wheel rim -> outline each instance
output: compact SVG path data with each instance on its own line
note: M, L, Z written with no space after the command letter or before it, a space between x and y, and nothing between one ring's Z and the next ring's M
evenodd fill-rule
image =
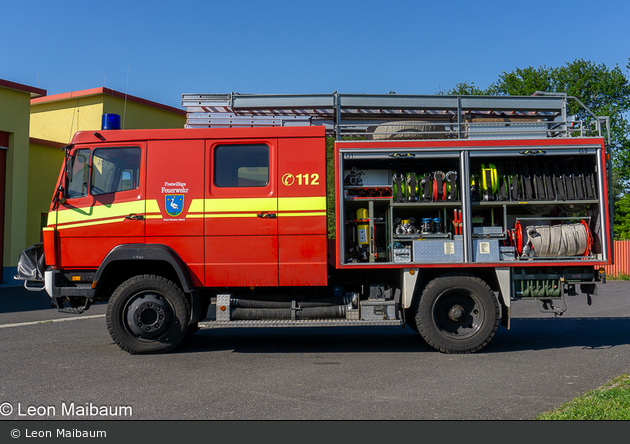
M445 291L437 297L433 305L433 320L436 327L441 334L453 339L466 339L476 334L481 328L484 322L485 312L483 305L479 297L474 293L458 289Z
M155 340L162 336L169 331L173 323L173 309L165 297L158 293L151 291L146 291L137 294L132 297L125 306L124 317L124 322L126 327L130 333L139 338L146 340Z

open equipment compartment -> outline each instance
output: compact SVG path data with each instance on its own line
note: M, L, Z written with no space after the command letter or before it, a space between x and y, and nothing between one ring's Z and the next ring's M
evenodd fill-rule
M471 188L471 215L473 222L473 238L496 238L500 244L499 248L502 260L567 261L581 261L589 259L603 260L606 252L602 241L604 230L602 217L605 201L603 184L598 181L598 173L603 166L602 148L599 144L574 146L551 146L534 149L496 150L480 150L471 152L471 179L477 186Z
M602 144L582 139L573 143L569 140L550 144L496 141L479 144L434 141L365 143L337 142L337 156L340 190L337 203L344 222L339 224L340 264L380 263L395 264L446 264L487 263L515 266L525 261L548 262L553 261L574 262L607 260L608 252L604 242L605 224L605 186L599 173L605 164Z
M359 263L382 262L397 264L425 262L439 263L450 262L463 262L463 240L461 223L462 205L461 195L462 153L459 149L451 149L446 152L417 146L397 146L383 149L340 149L338 157L342 193L338 203L344 222L340 225L341 263Z

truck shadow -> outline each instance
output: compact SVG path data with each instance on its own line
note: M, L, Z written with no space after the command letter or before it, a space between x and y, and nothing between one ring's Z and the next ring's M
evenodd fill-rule
M419 335L409 328L355 327L327 327L323 328L259 328L237 329L204 329L191 336L176 349L173 353L200 353L214 351L231 351L235 353L408 353L428 352L437 353L434 349L426 344ZM494 338L480 353L488 354L530 350L535 351L540 350L579 347L585 349L604 349L630 344L630 318L622 317L602 317L598 318L513 318L511 329L499 328Z
M8 313L51 309L51 300L46 291L28 291L22 286L8 286L0 288L0 313Z

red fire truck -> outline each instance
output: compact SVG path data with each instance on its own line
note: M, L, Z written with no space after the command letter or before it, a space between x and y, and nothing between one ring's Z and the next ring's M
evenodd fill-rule
M167 352L200 328L264 327L409 326L434 348L444 353L471 353L486 347L500 325L509 328L512 302L532 300L542 312L560 316L566 309L565 297L578 294L596 295L596 283L605 281L603 266L612 262L609 156L606 142L606 120L585 110L583 120L567 115L567 96L540 94L528 97L351 95L183 95L183 104L188 110L187 128L156 130L118 130L114 116L105 115L103 130L77 133L65 151L65 160L53 198L42 244L32 246L21 255L17 275L29 289L45 288L60 311L83 312L96 302L108 301L106 323L113 340L128 353Z

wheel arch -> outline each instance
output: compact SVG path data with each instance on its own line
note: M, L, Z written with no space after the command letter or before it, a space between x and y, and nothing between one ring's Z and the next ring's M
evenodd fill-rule
M408 312L418 301L422 294L424 289L433 279L444 276L453 275L467 275L479 278L485 282L493 291L497 292L496 297L500 307L500 325L509 329L511 316L511 270L506 267L487 267L483 268L475 267L464 267L458 270L437 268L414 268L405 270L401 279L403 283L403 293L404 309ZM410 275L408 270L414 270L414 274Z
M194 292L194 287L184 262L174 250L166 245L156 244L147 245L143 244L125 244L116 246L107 255L94 275L95 291L94 299L101 300L107 300L115 288L127 279L133 276L143 274L158 274L168 278L178 285L186 295Z
M184 262L175 250L166 245L158 244L124 244L116 247L110 251L95 274L96 290L94 300L108 300L115 289L126 280L134 276L146 274L157 274L169 279L179 286L189 300L191 311L189 323L200 322L206 315L208 301L196 289L193 284Z

